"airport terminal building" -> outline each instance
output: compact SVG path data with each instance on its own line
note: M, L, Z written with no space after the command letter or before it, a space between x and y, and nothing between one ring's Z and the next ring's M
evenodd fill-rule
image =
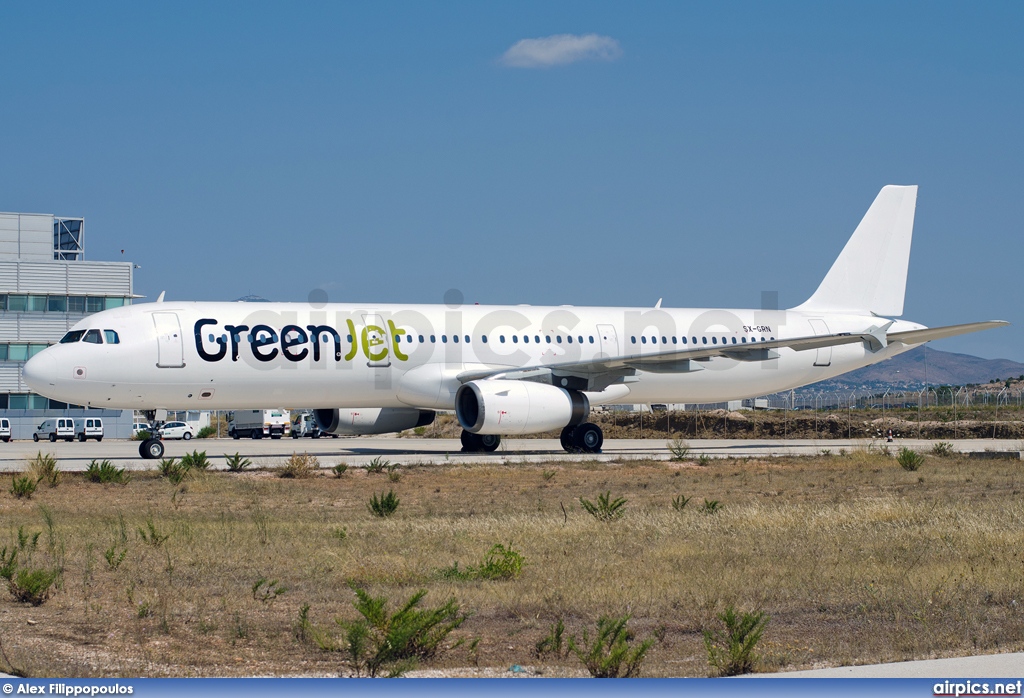
M85 221L81 218L63 218L48 214L0 213L0 414L11 419L13 439L30 439L36 425L49 416L103 417L105 436L113 438L131 437L132 411L89 409L52 400L29 391L22 378L22 369L27 359L58 340L75 324L88 314L128 304L133 300L133 263L86 261L85 256Z

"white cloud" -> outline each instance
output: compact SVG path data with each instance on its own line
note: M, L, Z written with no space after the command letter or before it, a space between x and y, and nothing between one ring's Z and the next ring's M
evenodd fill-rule
M588 60L612 61L621 56L622 50L617 40L610 37L593 34L583 35L560 34L540 38L519 40L503 54L501 61L505 66L527 68L542 68Z

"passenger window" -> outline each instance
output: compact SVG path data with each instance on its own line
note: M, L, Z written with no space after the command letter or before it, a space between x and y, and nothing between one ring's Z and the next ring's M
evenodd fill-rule
M569 344L573 343L573 339L572 336L567 336L567 341Z
M447 343L447 337L444 333L441 337L442 344L443 343Z
M594 343L594 338L593 336L589 336L589 343L592 344Z
M85 342L97 344L102 344L102 339L99 330L93 329L87 332L83 340Z
M666 337L664 335L662 338L662 343L668 343L668 341Z
M528 335L524 335L523 340L523 342L528 344L529 343L529 339Z
M486 335L482 335L481 339L483 343L487 343L488 340Z
M453 335L453 342L455 343L459 343L459 336L457 335Z
M562 338L559 334L557 337L556 335L556 342L560 344L561 342L562 344Z
M684 335L681 339L682 339L682 344L686 345L687 343L687 339Z
M657 338L656 336L652 336L651 339L651 343L653 344L657 344Z
M535 336L535 343L540 343L540 338L539 336Z
M717 344L717 337L712 337L712 342L713 344Z
M108 344L119 344L119 337L116 331L112 330L104 330L105 342Z
M742 343L746 343L747 341L746 337L742 337L744 338L741 338Z
M500 343L505 343L505 337L504 335L500 335L499 338Z
M550 344L551 342L551 336L549 335L548 334L545 338L547 343Z
M642 336L641 338L641 342L642 344L646 344L647 343L647 339L646 336Z
M631 337L631 342L632 344L636 344L636 337L634 336Z
M464 339L466 344L470 343L470 337L469 335L465 335Z
M677 337L673 336L672 341L673 344L677 344L678 342L678 341Z
M704 336L701 338L702 344L706 345L707 343L707 338L708 337Z
M732 344L736 344L737 342L735 337L733 337L731 341L732 341Z
M518 336L514 335L513 334L512 339L513 343L518 343Z

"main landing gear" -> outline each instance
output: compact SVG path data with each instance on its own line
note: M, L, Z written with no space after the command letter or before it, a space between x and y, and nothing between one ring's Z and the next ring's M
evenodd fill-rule
M462 452L493 452L499 447L501 438L499 435L490 435L476 434L463 430L461 434Z
M159 439L151 438L143 441L140 445L139 450L140 456L144 459L160 459L164 454L164 447L163 442Z
M563 449L570 453L600 453L603 445L603 432L598 425L591 423L584 423L578 425L565 427L561 432L560 441Z

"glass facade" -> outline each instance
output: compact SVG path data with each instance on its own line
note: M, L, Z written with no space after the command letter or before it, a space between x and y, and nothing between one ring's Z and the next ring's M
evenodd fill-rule
M121 296L75 296L53 295L19 294L0 294L0 311L23 312L39 313L44 312L79 314L93 313L130 304L131 299Z

